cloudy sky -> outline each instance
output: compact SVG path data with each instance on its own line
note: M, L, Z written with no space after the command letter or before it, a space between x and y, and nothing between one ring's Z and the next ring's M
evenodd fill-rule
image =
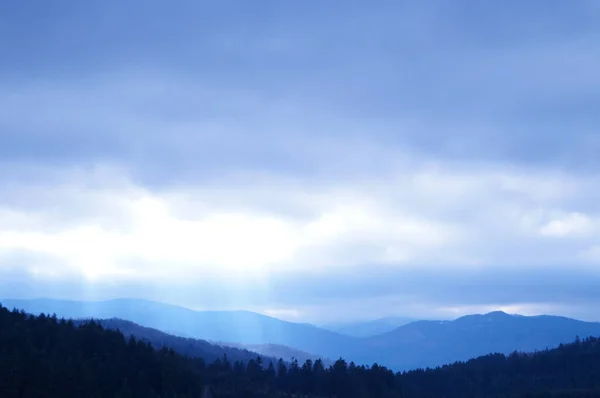
M600 46L600 3L594 0L457 1L226 0L220 1L96 0L27 0L1 3L0 9L0 298L50 297L71 299L146 298L202 309L249 309L291 320L321 322L405 315L423 318L452 318L462 314L499 309L527 314L553 313L600 321Z

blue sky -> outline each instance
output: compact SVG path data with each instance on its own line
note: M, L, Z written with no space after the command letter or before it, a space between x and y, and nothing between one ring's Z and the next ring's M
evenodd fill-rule
M245 308L293 320L321 322L405 315L422 318L445 318L497 309L528 314L552 313L599 320L596 309L600 301L600 116L600 7L596 1L314 1L67 1L30 1L2 3L0 16L0 296L90 299L141 297L203 309Z

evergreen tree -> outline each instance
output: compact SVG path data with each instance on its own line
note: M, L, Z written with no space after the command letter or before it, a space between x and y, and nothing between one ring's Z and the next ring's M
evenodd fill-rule
M529 354L516 352L509 355L493 354L432 369L420 369L399 373L375 364L370 367L346 362L342 357L327 369L321 360L308 360L301 364L294 360L288 364L283 361L265 363L261 356L246 362L237 360L232 364L226 355L206 365L204 360L179 354L166 346L156 350L147 342L131 337L125 338L120 332L103 328L100 322L92 321L77 326L72 322L45 315L36 317L0 307L0 398L86 397L97 398L111 397L130 398L232 398L236 397L261 398L366 398L485 397L506 398L529 397L600 397L600 338L576 339L573 344L564 344L557 348Z

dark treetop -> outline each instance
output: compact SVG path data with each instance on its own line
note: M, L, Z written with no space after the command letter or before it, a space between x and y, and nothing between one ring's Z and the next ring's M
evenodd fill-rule
M340 398L463 397L600 397L600 339L589 338L553 349L530 354L515 353L508 356L495 354L438 368L397 373L380 366L357 366L340 359L330 367L323 366L322 362L307 360L303 365L296 362L287 365L282 361L263 366L262 359L231 362L225 357L208 364L203 359L183 356L166 347L156 350L149 344L131 337L127 339L118 331L106 329L94 321L77 326L71 322L44 315L38 317L0 307L0 397L145 397L336 397Z

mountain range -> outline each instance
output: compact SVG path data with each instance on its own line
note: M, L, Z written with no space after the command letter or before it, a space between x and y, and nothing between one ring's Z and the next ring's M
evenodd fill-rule
M290 347L316 357L337 358L342 356L357 345L355 338L343 335L308 324L294 323L247 311L195 311L184 307L137 299L120 299L94 302L45 299L23 300L12 300L6 299L0 301L5 307L22 309L29 313L36 314L44 313L72 319L91 318L102 319L117 318L131 321L139 325L160 330L178 336L220 342L230 342L243 345L277 345Z
M550 348L573 341L577 337L600 336L600 323L583 321L557 316L529 316L511 315L501 312L465 316L452 321L417 321L406 324L381 334L367 337L354 337L306 324L298 324L246 311L194 311L186 308L148 301L123 299L98 302L82 302L39 299L35 300L0 300L7 308L18 308L34 314L44 313L69 318L118 318L131 321L142 326L156 329L177 335L212 341L230 342L239 347L250 348L263 347L263 354L270 356L280 356L272 349L279 347L280 352L303 352L310 356L335 359L343 357L356 363L369 364L375 363L399 370L436 366L492 353L508 354L516 350L529 352Z
M558 316L530 316L512 315L499 311L481 315L468 315L452 321L419 321L408 324L386 333L368 338L368 345L377 352L381 363L404 369L439 365L456 361L462 361L492 353L509 354L514 351L532 352L555 347L562 343L568 343L578 337L600 336L600 322L586 322Z
M207 362L198 358L180 354L164 346L158 350L144 338L135 338L110 329L125 322L113 319L102 321L108 327L103 327L94 320L68 321L43 315L36 317L24 312L10 311L0 305L0 397L16 397L185 397L225 398L244 397L264 398L325 397L370 398L490 397L501 398L543 398L548 397L589 398L600 397L600 338L576 339L574 343L561 345L557 348L533 353L492 354L427 370L419 369L406 372L394 372L386 367L355 365L339 359L327 369L321 363L308 361L301 365L269 362L268 366L262 366L262 360Z

